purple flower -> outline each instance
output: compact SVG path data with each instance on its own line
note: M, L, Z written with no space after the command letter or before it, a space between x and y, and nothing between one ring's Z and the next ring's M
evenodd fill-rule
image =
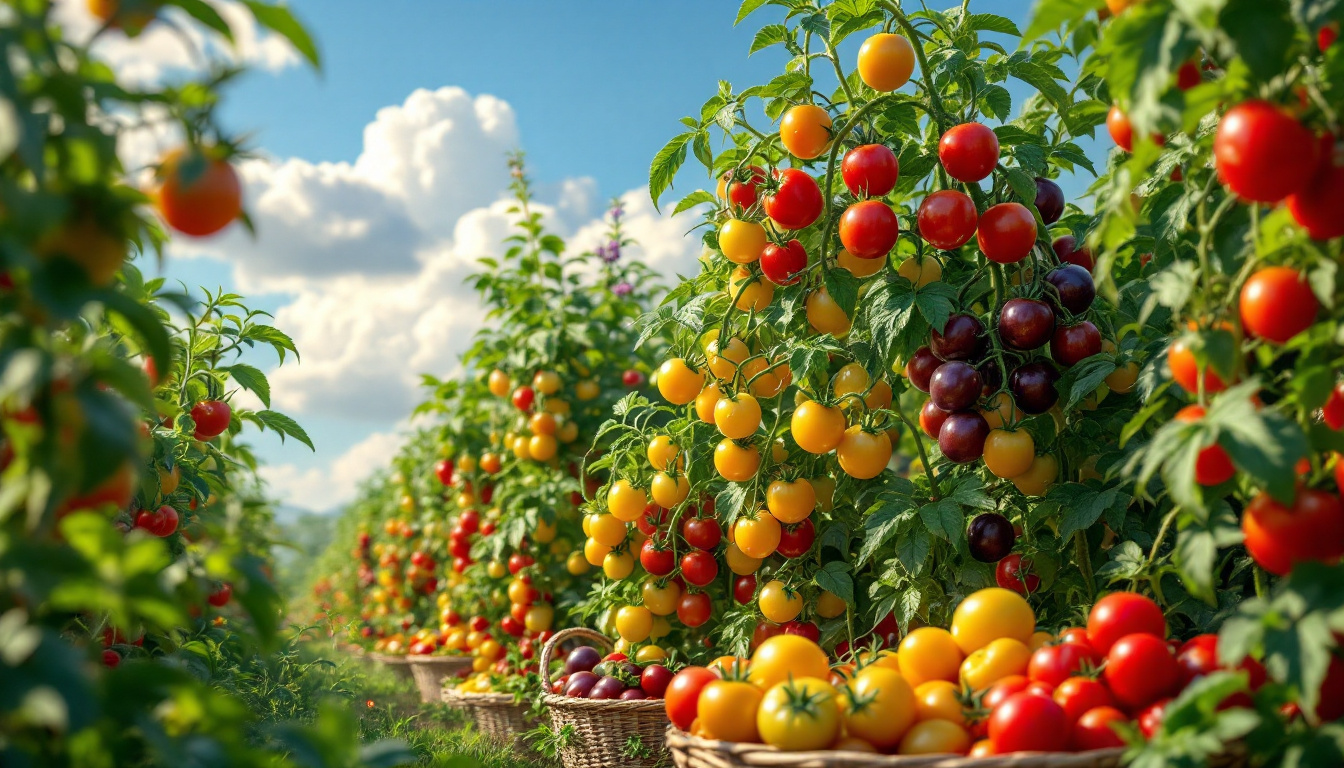
M614 221L619 221L624 212L622 203L618 201L615 201L609 211L609 215Z
M633 286L627 282L623 281L618 283L611 288L612 293L622 297L630 294L633 290Z
M599 246L597 252L601 259L607 263L613 263L619 260L621 256L621 246L619 241L613 240L603 246Z

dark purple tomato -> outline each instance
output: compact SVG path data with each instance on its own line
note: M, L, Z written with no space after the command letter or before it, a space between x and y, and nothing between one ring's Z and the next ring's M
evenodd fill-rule
M1095 265L1095 260L1089 248L1084 244L1079 244L1073 235L1064 235L1053 241L1052 248L1061 262L1075 264L1085 269L1090 273Z
M1023 298L1014 298L1005 303L999 316L999 334L1004 343L1014 349L1025 351L1038 349L1050 341L1055 329L1055 316L1049 305L1040 300Z
M652 664L644 669L641 676L641 687L650 697L661 698L664 694L673 677L673 673L661 664Z
M1007 518L997 513L984 513L973 519L967 531L967 537L970 554L978 561L988 563L998 562L1010 553L1015 542L1015 535L1013 526Z
M931 401L940 409L949 412L961 411L972 407L980 395L983 382L980 373L968 363L957 361L943 363L934 373L930 381L930 389Z
M941 333L932 331L929 347L934 355L944 361L960 360L965 361L977 359L983 355L986 342L984 325L977 317L966 314L957 314L950 316Z
M1047 412L1058 400L1059 396L1055 386L1061 374L1049 362L1037 361L1020 366L1010 376L1009 385L1013 398L1019 409L1030 415L1037 415Z
M618 678L610 676L606 676L599 679L590 689L585 698L605 700L618 698L626 688L626 684Z
M1079 314L1087 310L1095 299L1096 293L1094 281L1089 271L1075 264L1065 264L1047 274L1046 279L1055 289L1058 294L1059 305L1073 314Z
M947 416L940 429L938 438L939 446L945 457L955 463L968 463L979 459L983 456L985 442L990 431L990 426L981 414L975 411L961 411Z
M931 400L925 402L921 409L919 419L921 427L927 436L933 439L939 438L941 428L949 413L941 410Z
M1065 205L1065 199L1061 188L1053 180L1037 177L1035 181L1036 187L1036 194L1035 205L1046 225L1052 224L1059 220L1063 213Z
M590 692L601 678L591 672L585 671L580 671L571 674L564 690L566 696L583 698L588 696Z
M625 676L632 679L639 679L643 673L643 668L635 662L629 661L621 663L619 667Z
M982 397L988 397L999 390L1003 381L1002 377L1002 373L996 360L991 358L982 362L978 367L983 383L981 394Z
M619 700L643 700L649 698L648 694L643 690L639 688L630 688L621 692L619 696Z
M931 378L935 370L944 363L932 353L929 347L925 346L918 349L907 364L906 371L907 376L912 385L922 392L928 392Z
M601 654L594 648L587 646L580 646L571 651L567 657L564 667L564 674L572 674L578 672L591 672L601 661Z
M1069 367L1102 351L1102 340L1099 330L1090 321L1083 321L1075 325L1058 327L1051 340L1051 354L1053 359L1062 366Z

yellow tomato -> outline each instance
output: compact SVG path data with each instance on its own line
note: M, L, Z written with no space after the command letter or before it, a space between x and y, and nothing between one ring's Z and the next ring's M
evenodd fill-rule
M600 515L595 519L591 520L589 525L591 538L609 549L621 544L626 538L628 528L624 523L612 515Z
M739 369L750 355L749 349L741 339L735 337L731 337L721 345L716 332L706 348L707 364L711 373L721 381L727 381L735 379L738 375Z
M844 723L846 733L864 740L883 750L894 748L915 721L916 703L914 691L900 673L883 667L871 666L859 671L849 686L850 695L846 700Z
M566 570L572 575L581 575L587 572L591 567L587 559L583 553L577 552L573 552L566 558Z
M1035 458L1035 445L1032 436L1026 430L1010 431L1002 429L993 429L985 440L983 459L986 467L996 476L1002 478L1013 478L1028 473Z
M791 678L812 678L825 679L829 674L829 663L826 653L813 641L797 635L780 634L769 638L760 644L751 657L748 672L749 681L763 689L768 689Z
M680 587L673 581L669 581L660 587L657 581L651 579L644 582L641 587L641 594L644 606L653 614L657 616L667 616L675 612L681 593Z
M645 664L663 660L667 658L667 653L662 647L655 645L647 645L640 648L635 654L634 659L641 664Z
M827 453L837 447L845 436L846 423L843 411L837 407L829 407L813 400L804 400L794 411L791 418L790 429L796 443L805 451L818 455Z
M1018 640L1024 647L1035 630L1035 614L1024 597L1013 591L996 587L978 590L963 600L954 612L951 624L951 635L964 654L969 654L1000 638L1012 638Z
M803 604L801 595L795 590L787 586L783 582L776 579L767 583L762 587L758 600L758 605L766 619L777 624L781 624L794 620L802 612Z
M553 624L554 610L552 606L544 603L538 603L530 607L525 615L524 623L526 628L529 632L537 633L549 630Z
M1011 675L1022 675L1026 673L1031 654L1029 647L1021 641L1011 638L999 638L968 655L961 665L960 676L963 683L976 691L984 690L994 683Z
M727 259L738 264L749 264L757 261L769 242L766 230L760 223L731 218L721 226L718 236L720 250Z
M675 460L677 470L684 469L684 460L682 456L680 447L673 443L670 437L666 435L658 435L651 440L646 452L649 463L656 471L664 471L672 467Z
M872 276L881 270L887 263L887 258L861 259L854 256L842 247L837 255L837 262L840 267L847 270L856 277L860 279Z
M1035 457L1027 472L1012 479L1013 484L1019 491L1028 496L1042 496L1053 485L1059 474L1059 462L1051 453Z
M615 618L617 633L630 644L644 642L648 637L652 628L653 614L644 606L622 606L617 612Z
M846 336L851 328L851 320L829 294L824 285L809 295L805 302L805 313L810 325L814 331L820 334L829 334L838 339Z
M607 555L613 547L601 543L595 539L590 537L586 540L584 548L584 556L588 564L592 566L602 566Z
M898 746L897 753L903 755L948 754L965 754L971 746L971 740L965 729L951 721L934 719L918 722L908 730Z
M818 598L816 610L818 614L823 618L835 618L841 615L847 610L847 606L843 599L828 591L823 591Z
M511 392L512 388L510 377L501 370L495 369L489 374L488 383L489 392L498 397L505 397Z
M963 727L965 723L964 707L961 698L962 693L958 684L947 680L930 680L915 687L916 709L916 720L921 721L939 719L949 721Z
M735 574L741 576L755 574L763 561L762 559L750 557L744 553L735 543L730 543L725 552L725 558L730 569Z
M673 509L688 497L690 490L689 482L684 475L678 474L674 476L664 472L659 472L654 476L650 490L653 501L660 506L667 509Z
M675 405L683 405L692 401L704 386L705 374L701 371L691 368L682 358L673 358L662 363L656 376L659 392L667 401Z
M577 383L575 387L575 393L578 399L582 401L589 401L597 398L600 394L600 387L598 383L588 378Z
M714 465L720 476L727 480L737 482L745 482L755 476L760 466L760 453L754 445L745 447L739 445L729 439L725 438L716 447L714 454Z
M780 123L780 140L784 147L794 156L804 160L809 160L820 156L828 149L831 142L832 119L825 109L811 104L793 106L783 116Z
M762 312L768 307L773 298L774 292L773 284L759 276L754 275L747 266L737 266L729 276L728 294L737 309L744 312Z
M942 266L934 257L925 257L922 262L912 257L902 262L897 269L897 273L911 282L917 287L922 287L942 279Z
M744 439L754 434L760 426L762 415L759 403L751 394L739 393L735 396L721 398L715 406L714 416L716 424L721 434L728 438L736 440Z
M817 501L815 489L808 480L800 478L793 481L775 480L767 487L766 498L767 508L773 516L782 523L793 524L801 522L809 517L816 506Z
M1046 645L1054 641L1054 635L1045 631L1038 631L1033 633L1027 645L1029 649L1033 652Z
M860 78L866 85L880 92L890 92L899 89L908 82L914 70L916 56L911 42L899 34L879 33L867 38L860 48L857 67Z
M760 741L755 714L761 704L764 694L761 689L747 682L724 680L715 680L706 685L701 691L697 701L697 714L707 738L737 742L751 743Z
M753 513L739 518L734 525L734 542L746 556L757 559L763 559L775 553L782 537L782 527L779 521L763 510L758 509Z
M852 477L859 479L870 479L878 476L886 467L891 458L892 452L891 440L884 431L875 433L864 431L860 425L855 425L847 429L842 440L836 449L837 457L842 470Z
M952 635L946 630L936 627L920 627L910 632L899 644L898 651L901 661L902 673L910 684L917 687L928 681L935 680L956 681L963 654Z
M608 579L621 580L631 575L634 568L634 558L629 552L613 552L605 555L602 564L604 574Z
M627 480L621 479L613 483L608 493L608 508L610 513L620 521L629 522L637 520L643 513L645 508L649 503L649 498L643 489L636 488Z
M756 713L756 725L763 742L784 751L807 751L827 748L835 742L840 732L840 720L839 697L834 687L823 679L804 676L774 685L765 694Z

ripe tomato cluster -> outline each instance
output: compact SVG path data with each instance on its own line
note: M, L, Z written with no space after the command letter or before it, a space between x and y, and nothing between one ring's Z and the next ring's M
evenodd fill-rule
M637 700L662 698L673 678L672 672L660 662L663 657L646 649L633 659L623 653L615 652L603 656L591 646L578 646L567 655L557 677L550 682L551 692L565 696L598 700Z

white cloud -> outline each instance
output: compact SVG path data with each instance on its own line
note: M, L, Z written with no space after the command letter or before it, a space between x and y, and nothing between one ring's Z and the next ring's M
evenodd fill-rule
M261 467L260 474L267 484L271 494L284 504L319 511L329 510L353 499L360 482L374 469L386 466L390 457L395 456L405 439L404 434L395 431L385 432L374 432L335 459L325 469L317 468L301 469L292 464L280 464Z
M179 72L207 70L209 60L221 61L233 65L248 65L275 72L300 62L300 56L282 37L260 30L250 12L240 3L233 0L207 0L229 25L234 39L232 45L214 32L209 32L175 8L163 12L175 23L171 26L161 21L150 24L138 37L132 38L117 30L108 30L93 44L92 52L111 66L123 83L134 84L158 83ZM87 41L101 28L101 22L89 13L86 0L56 0L52 16L71 40L82 43Z
M363 151L353 163L313 163L299 158L250 160L241 165L248 209L259 232L255 241L235 227L213 240L174 242L172 255L216 259L232 266L236 287L246 294L284 293L289 299L276 313L276 324L294 338L303 360L269 373L275 407L294 416L336 419L373 435L324 469L301 469L289 464L266 469L265 476L293 504L317 509L347 499L371 468L383 466L400 438L387 429L405 418L420 397L420 374L449 375L460 369L459 359L482 320L481 306L467 279L483 256L500 256L517 216L508 195L509 176L505 156L519 141L512 107L498 99L452 87L413 92L402 104L382 109L365 129ZM654 209L644 189L624 193L625 231L642 245L627 250L626 258L641 258L666 275L693 273L699 238L685 233L694 223L692 215L673 220ZM534 183L534 211L540 213L548 230L568 240L574 253L593 248L607 230L595 180L586 177ZM360 463L349 458L372 445L384 449L376 459Z

